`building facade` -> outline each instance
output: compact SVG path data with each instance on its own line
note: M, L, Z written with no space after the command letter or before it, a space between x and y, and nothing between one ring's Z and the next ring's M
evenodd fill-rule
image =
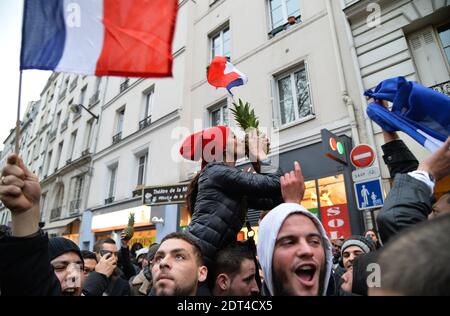
M342 49L349 49L353 56L355 70L360 91L374 88L383 80L394 77L402 76L409 80L418 82L437 91L450 95L450 19L450 2L438 0L409 0L393 1L341 0L341 5L347 21L350 40L350 46ZM378 152L378 157L382 157L381 146L384 142L381 129L366 117L366 124L368 132L373 134L374 145ZM430 154L406 134L400 133L401 137L420 161ZM450 186L450 176L437 184L436 190L437 194L446 191ZM382 162L381 166L382 176L387 188L388 184L389 173L386 167Z

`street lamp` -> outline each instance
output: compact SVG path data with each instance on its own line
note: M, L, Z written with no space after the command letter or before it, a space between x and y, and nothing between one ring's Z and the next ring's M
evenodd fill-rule
M72 113L76 114L80 114L81 112L81 108L85 109L91 115L98 121L99 117L99 116L94 114L88 109L81 104L74 104L70 105L69 109Z

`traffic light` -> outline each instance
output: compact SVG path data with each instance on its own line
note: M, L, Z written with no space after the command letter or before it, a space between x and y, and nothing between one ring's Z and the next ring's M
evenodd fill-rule
M346 147L344 141L339 139L340 138L326 129L322 129L321 134L324 152L326 156L340 163L347 165L347 160Z

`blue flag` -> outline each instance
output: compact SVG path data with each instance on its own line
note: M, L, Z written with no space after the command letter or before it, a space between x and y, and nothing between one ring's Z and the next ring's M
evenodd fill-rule
M374 121L384 130L388 132L401 131L407 134L430 151L433 152L443 145L445 141L450 135L450 97L414 82L411 82L402 77L385 80L376 87L375 91L367 90L364 95L373 98L389 101L393 103L392 111L390 111L379 104L374 102L369 104L367 108L367 114Z

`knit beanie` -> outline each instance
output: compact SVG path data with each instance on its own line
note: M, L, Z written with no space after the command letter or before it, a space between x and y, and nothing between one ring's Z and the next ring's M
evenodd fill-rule
M341 248L341 256L343 256L345 249L351 246L356 246L360 248L364 253L368 253L374 250L375 250L375 246L373 242L362 236L351 236L345 240Z
M202 160L202 170L206 165L207 163L223 159L223 153L226 147L227 136L231 131L227 126L216 126L211 128L192 134L185 139L182 144L180 150L180 154L186 159L195 161ZM219 152L215 152L217 148Z
M49 255L50 261L51 261L57 257L68 252L73 252L77 253L82 261L84 262L81 252L79 248L74 242L69 239L68 239L61 237L55 237L49 239Z
M353 268L352 289L352 293L355 294L366 296L368 295L368 288L367 281L369 276L373 273L373 269L367 269L368 266L373 263L377 263L379 251L372 251L372 252L365 254L356 257L354 262L352 266Z

